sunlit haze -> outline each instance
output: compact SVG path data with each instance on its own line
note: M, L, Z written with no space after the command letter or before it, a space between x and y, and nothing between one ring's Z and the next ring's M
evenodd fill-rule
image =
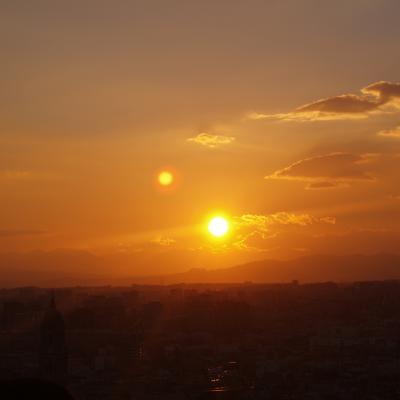
M220 269L260 260L287 260L324 255L341 256L387 254L400 254L400 101L399 2L366 0L208 1L43 1L3 1L0 18L2 62L0 107L0 265L26 267L38 281L49 271L70 277L88 275L88 282L100 269L103 276L125 278L181 273L193 269ZM210 221L217 209L229 218ZM10 267L13 278L29 277Z
M1 73L0 78L0 400L400 400L400 0L0 0Z
M212 218L209 223L208 225L208 229L211 234L216 237L221 237L223 236L228 232L229 228L228 221L224 218L219 216L215 216L217 217Z

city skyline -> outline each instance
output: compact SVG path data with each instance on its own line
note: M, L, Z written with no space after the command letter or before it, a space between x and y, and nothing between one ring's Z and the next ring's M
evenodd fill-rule
M288 400L292 399L389 400L400 398L400 36L399 0L4 0L0 2L1 87L0 94L0 398L55 400Z

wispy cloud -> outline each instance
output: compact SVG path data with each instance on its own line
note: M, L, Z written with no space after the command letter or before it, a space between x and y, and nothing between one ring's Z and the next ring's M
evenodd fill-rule
M4 169L0 171L0 181L11 181L9 182L18 181L23 181L57 179L58 177L57 175L49 172L29 170L27 169Z
M215 148L232 143L235 139L236 138L231 136L215 135L207 133L201 133L196 136L191 138L186 139L188 142L192 142L207 147L211 148Z
M315 224L327 224L332 225L336 223L336 218L328 216L322 217L317 217L304 213L299 214L283 211L266 215L254 214L245 214L234 218L234 222L236 233L235 240L233 244L235 248L246 250L260 250L259 248L249 245L249 241L257 238L263 240L269 239L275 237L276 233L274 227L281 226L293 226L304 227Z
M176 243L176 240L170 237L160 236L157 237L150 241L152 242L151 243L159 244L158 245L167 247L171 246Z
M393 129L387 130L383 130L379 132L378 131L378 136L387 137L400 138L400 126Z
M332 181L318 181L314 182L310 182L306 187L307 190L315 190L328 189L332 189L340 187L347 187L349 183L344 182Z
M331 218L327 219L327 217L319 218L313 216L309 214L299 214L288 212L284 211L266 215L254 214L245 214L241 216L234 219L235 224L240 227L256 227L261 230L266 231L271 225L297 225L304 226L322 222L325 223L335 223L335 220Z
M276 120L299 121L336 120L365 118L375 113L399 111L400 93L400 83L381 81L370 85L361 89L362 95L350 94L344 94L321 99L315 101L301 106L290 112L273 114L255 113L255 112L248 114L248 118L255 120L265 119Z

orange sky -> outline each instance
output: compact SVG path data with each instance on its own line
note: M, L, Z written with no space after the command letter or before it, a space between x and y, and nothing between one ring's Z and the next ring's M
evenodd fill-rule
M304 0L196 1L49 1L30 2L15 0L4 3L0 17L2 60L0 106L0 252L80 248L96 253L130 252L142 263L165 262L168 272L185 267L230 265L247 260L263 258L284 258L313 253L349 253L400 252L400 54L398 50L400 2L393 0L338 0L334 2ZM217 211L225 213L231 221L231 233L222 240L211 239L204 227L208 217ZM155 183L157 173L166 167L175 173L176 181L169 190L160 190Z

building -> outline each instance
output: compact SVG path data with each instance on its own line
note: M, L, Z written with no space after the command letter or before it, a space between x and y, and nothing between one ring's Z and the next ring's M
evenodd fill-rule
M55 302L54 293L51 298L50 304L44 315L43 319L40 326L39 362L40 375L44 378L49 380L61 382L66 379L68 368L68 356L65 333L65 323L61 313L57 310Z

